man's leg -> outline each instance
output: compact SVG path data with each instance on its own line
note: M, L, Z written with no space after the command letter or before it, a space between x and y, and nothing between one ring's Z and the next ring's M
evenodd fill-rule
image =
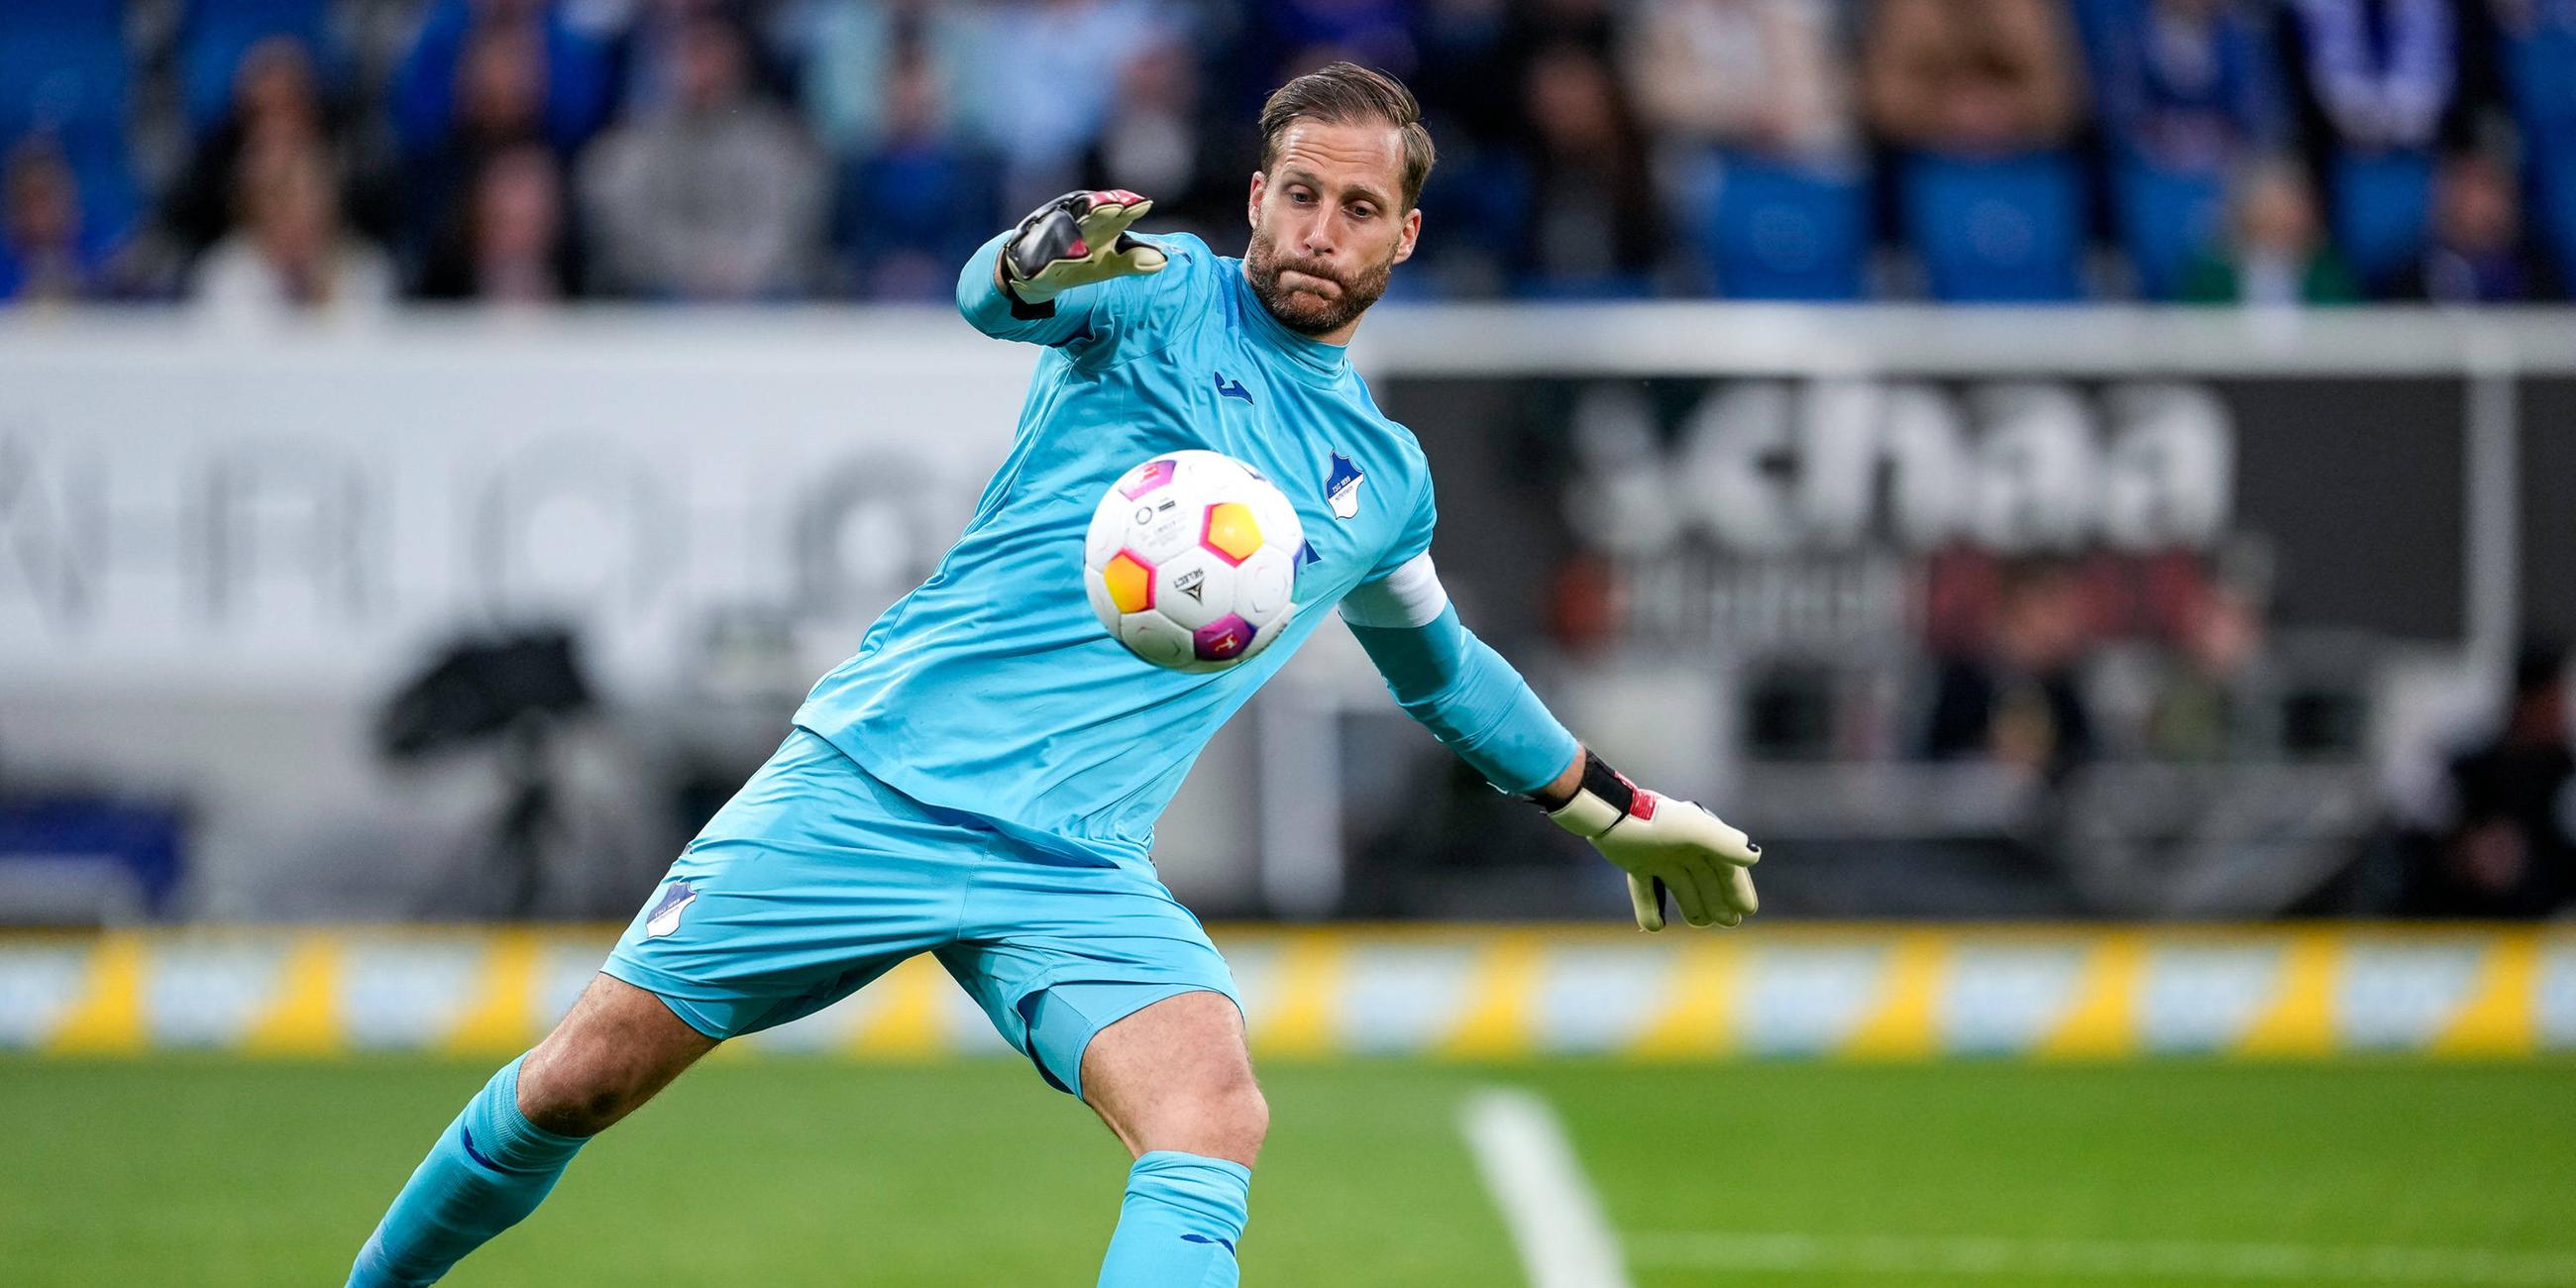
M1082 1095L1135 1157L1117 1227L1102 1267L1099 1288L1230 1288L1239 1281L1235 1249L1247 1219L1250 1170L1268 1127L1268 1109L1254 1078L1236 1002L1220 993L1194 990L1160 1000L1102 1029L1084 1050L1079 1066Z
M503 1068L465 1108L419 1165L357 1257L348 1288L410 1288L435 1282L459 1259L535 1210L582 1144L641 1105L717 1044L682 1021L655 994L602 974L540 1045Z

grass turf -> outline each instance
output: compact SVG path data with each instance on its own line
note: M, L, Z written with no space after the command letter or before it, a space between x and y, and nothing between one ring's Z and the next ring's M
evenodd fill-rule
M1253 1285L1501 1285L1521 1282L1507 1241L1454 1126L1456 1104L1475 1085L1502 1082L1535 1089L1557 1105L1616 1226L1632 1240L1638 1288L1749 1283L1807 1288L1909 1282L1891 1269L1725 1267L1662 1254L1691 1232L2439 1247L2576 1255L2564 1204L2576 1191L2576 1067L2401 1064L1861 1067L1782 1065L1646 1068L1586 1063L1469 1069L1392 1063L1273 1067L1264 1076L1276 1114L1244 1253ZM1086 1285L1114 1214L1126 1159L1088 1114L1006 1061L911 1069L716 1060L584 1152L547 1206L450 1276L453 1285ZM207 1060L55 1063L0 1059L0 1095L14 1112L0 1175L0 1280L16 1286L334 1284L385 1202L488 1066L382 1060L280 1065ZM2014 1285L2116 1282L2000 1272L1943 1280ZM2270 1270L2262 1283L2329 1285Z

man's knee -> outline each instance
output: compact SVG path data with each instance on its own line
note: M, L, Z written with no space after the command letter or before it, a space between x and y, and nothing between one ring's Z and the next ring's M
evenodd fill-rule
M1173 1150L1250 1164L1268 1130L1269 1110L1252 1072L1239 1012L1230 998L1216 992L1192 991L1157 1002L1109 1026L1094 1038L1084 1055L1082 1082L1087 1099L1134 1154Z
M583 1050L576 1045L551 1043L527 1054L522 1065L518 1089L518 1109L531 1123L549 1132L573 1136L594 1136L639 1107L650 1095L632 1069L622 1068L595 1050Z
M1250 1163L1266 1137L1270 1122L1269 1105L1247 1067L1175 1089L1161 1112L1138 1125L1138 1152L1171 1150Z
M1266 1099L1248 1072L1238 1089L1225 1093L1212 1116L1215 1130L1247 1155L1256 1152L1264 1141L1270 1124L1270 1112Z
M657 996L602 975L545 1040L523 1058L517 1095L519 1111L539 1128L565 1135L595 1136L643 1104L716 1043L680 1022Z

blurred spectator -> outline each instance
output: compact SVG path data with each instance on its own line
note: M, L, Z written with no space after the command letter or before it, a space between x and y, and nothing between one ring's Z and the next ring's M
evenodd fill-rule
M59 151L45 141L33 138L12 150L0 178L0 302L57 303L79 299L92 292L94 280L81 246L82 216L77 178Z
M1157 226L1220 234L1236 225L1253 108L1286 74L1341 55L1392 68L1419 90L1444 156L1422 199L1437 232L1399 292L1613 296L1710 288L1740 298L1857 299L1888 290L1946 301L2050 302L2132 287L2146 299L2204 298L2246 260L2228 242L2230 175L2293 146L2311 163L2310 213L2341 267L2307 297L2342 298L2346 279L2376 295L2468 301L2556 298L2576 247L2576 0L1279 0L352 0L153 0L136 11L164 40L129 67L122 27L55 0L82 28L75 79L20 49L0 139L41 129L69 162L85 261L122 295L176 290L189 261L230 231L244 158L274 139L318 148L340 183L340 222L394 252L415 285L453 291L492 158L541 140L571 185L564 237L589 281L618 292L685 298L799 295L822 283L824 234L846 267L872 228L893 236L865 282L836 269L833 286L913 295L919 258L949 255L924 210L980 228L1076 185L1136 186L1158 200ZM738 102L775 98L790 69L820 158L793 145L769 108L709 109L684 82L702 26L733 22ZM182 157L142 239L126 237L136 196L124 135L131 124L147 158ZM647 146L730 162L759 183L657 177ZM721 263L693 272L676 230L717 226ZM224 112L191 143L186 126L206 85L225 87ZM318 77L316 59L353 31L355 73ZM2098 205L2132 273L2092 255ZM760 224L792 251L732 237L734 219ZM2440 164L2471 145L2515 163ZM500 186L528 197L537 185L523 161ZM673 255L647 266L627 256L656 243Z
M593 234L588 262L597 285L607 293L671 299L736 300L798 297L811 287L826 216L822 164L794 117L751 94L747 46L740 32L724 22L700 18L673 50L676 98L667 108L618 127L602 138L583 161L579 179L581 204Z
M804 23L806 58L801 84L801 107L816 137L835 155L853 156L878 146L888 127L885 116L893 96L888 89L899 62L919 62L939 102L945 104L951 127L974 140L993 135L982 119L975 117L984 85L990 27L978 6L968 0L818 0Z
M1004 160L1003 206L1022 211L1073 187L1080 160L1107 119L1119 82L1110 72L1141 47L1175 35L1175 17L1142 0L1003 0L986 11L992 34L973 90L995 130L992 141Z
M2145 742L2149 753L2165 760L2204 763L2257 760L2278 752L2278 695L2262 665L2266 631L2258 607L2242 590L2223 584L2204 586L2190 598L2175 646L2175 666L2158 687L2147 719Z
M477 28L468 35L458 66L453 119L438 143L409 166L407 195L412 217L407 239L416 252L425 251L441 240L456 240L454 226L475 201L470 189L492 157L546 139L543 116L546 96L546 59L540 33L528 24L495 24Z
M743 36L747 79L766 97L784 98L793 80L787 67L773 54L761 16L770 5L758 0L621 0L627 18L618 42L620 72L613 114L628 117L654 114L671 105L683 91L675 76L680 63L680 48L694 25L706 21L729 22Z
M615 97L615 48L609 32L591 18L604 7L551 0L433 0L422 26L389 91L396 134L406 156L417 158L436 151L458 117L454 100L463 84L460 75L466 52L478 32L512 27L533 34L544 56L544 127L549 141L565 156L580 148L605 123Z
M1518 120L1508 57L1508 6L1504 0L1425 0L1417 17L1415 43L1422 65L1412 81L1440 148L1442 164L1434 170L1434 183L1452 163L1452 158L1506 138Z
M1666 142L1749 151L1785 159L1833 159L1849 152L1856 135L1849 69L1838 42L1833 9L1824 0L1648 0L1634 15L1622 47L1623 66L1645 122Z
M230 108L197 145L182 176L170 190L161 210L161 223L187 256L213 245L231 229L248 157L271 147L320 150L345 183L337 198L344 209L376 219L385 204L375 170L324 97L309 49L295 36L265 37L250 48L235 71Z
M2105 130L2121 158L2172 170L2224 176L2247 157L2276 148L2284 140L2287 123L2270 44L2256 14L2241 0L2129 0L2136 12L2108 33L2105 66L2098 69Z
M2301 75L2313 109L2322 119L2332 146L2359 152L2426 149L2434 143L2459 86L2460 41L2456 15L2451 0L2294 0Z
M2199 254L2185 272L2183 300L2199 304L2349 304L2361 298L2358 283L2336 250L2326 242L2308 183L2297 168L2274 161L2247 167L2233 193L2232 233L2226 241Z
M1285 69L1308 70L1339 59L1379 68L1401 77L1409 76L1417 65L1410 5L1403 0L1270 0L1251 6L1245 42L1265 56L1269 75L1256 77L1255 81L1282 80ZM1255 87L1264 98L1268 91Z
M2080 121L2078 79L2062 11L2045 0L1879 0L1871 13L1864 67L1870 114L1878 133L1905 150L1895 182L1905 235L1920 257L1925 286L1934 300L1960 302L2041 303L2081 298L2085 222L2083 177L2067 145Z
M2433 149L2459 91L2462 51L2454 0L2296 0L2298 64L2334 241L2364 284L2382 287L2414 262L2424 242L2432 187Z
M260 145L241 161L238 225L200 259L193 272L192 295L211 312L231 318L262 319L289 313L352 312L385 305L395 293L393 265L381 252L344 229L334 176L324 155L316 148L279 141Z
M1878 0L1870 14L1864 64L1867 99L1873 125L1884 138L1910 148L1970 157L2004 156L2065 144L2079 123L2078 80L2059 9L2045 0Z
M2518 661L2504 727L2493 739L2454 760L2448 768L2454 808L2450 830L2434 852L2429 870L2419 873L2413 903L2418 911L2435 916L2544 916L2567 906L2576 891L2576 754L2571 754L2564 654L2553 648L2530 648Z
M2005 579L1983 649L1955 654L1939 664L1923 750L1933 760L1984 759L2054 777L2092 757L2096 744L2093 721L2078 684L2077 667L2090 640L2090 620L2081 580L2068 568L2050 565L2017 570Z
M549 148L531 141L486 158L470 182L461 208L423 270L421 294L432 299L470 299L502 304L533 305L556 302L570 294L574 281L561 171Z
M1612 0L1524 0L1510 6L1511 20L1507 39L1513 61L1524 69L1544 55L1569 45L1607 60L1615 57L1618 47L1617 31L1622 15L1614 11Z
M2288 123L2274 64L2274 47L2245 0L2110 0L2118 20L2101 24L2098 98L2103 108L2116 226L2144 296L2162 301L2179 295L2182 270L2193 253L2222 234L2227 177L2251 157L2275 150L2285 141Z
M1577 45L1562 45L1531 62L1523 88L1530 147L1530 184L1521 254L1515 258L1522 293L1552 297L1606 297L1646 295L1660 250L1655 198L1642 135L1622 89L1604 58Z
M990 156L949 130L938 70L926 55L900 61L887 78L880 142L850 167L841 201L839 244L847 253L852 283L864 297L940 301L952 297L959 266L981 243L1000 230L1006 217L997 207L997 165ZM1132 185L1156 197L1159 217L1161 191L1139 177Z
M2401 298L2453 304L2526 302L2557 296L2559 286L2549 264L2524 241L2515 187L2508 170L2493 157L2482 153L2462 153L2444 164L2437 187L2431 243L2397 286Z
M2502 90L2520 136L2531 203L2528 222L2549 250L2562 280L2576 279L2576 4L2566 0L2490 0L2489 9L2495 20L2495 46Z
M1153 198L1155 226L1192 232L1218 241L1243 234L1248 177L1259 164L1256 151L1236 144L1236 133L1214 128L1203 110L1198 74L1189 49L1179 42L1158 42L1138 52L1120 71L1120 89L1111 114L1084 161L1079 187L1132 189Z

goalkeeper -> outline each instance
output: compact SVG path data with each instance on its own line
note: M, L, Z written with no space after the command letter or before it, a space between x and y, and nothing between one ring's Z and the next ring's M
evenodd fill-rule
M1427 555L1436 519L1427 464L1411 434L1379 414L1343 349L1421 231L1416 202L1434 155L1412 94L1388 76L1339 63L1286 84L1263 108L1261 169L1248 182L1249 249L1236 261L1187 236L1147 239L1128 232L1150 203L1126 191L1074 193L1049 203L981 249L960 273L959 309L983 333L1042 346L1013 448L939 572L879 618L851 659L820 680L781 747L679 857L573 1009L537 1047L503 1068L442 1133L355 1259L354 1288L425 1284L537 1206L583 1143L633 1110L721 1041L812 1014L918 954L932 953L1044 1079L1092 1106L1135 1159L1098 1281L1105 1288L1198 1288L1235 1284L1252 1166L1268 1126L1230 973L1198 925L1153 875L1152 826L1206 740L1338 605L1402 706L1500 789L1525 796L1625 871L1640 926L1735 924L1754 911L1752 844L1698 806L1641 791L1577 743L1504 660L1464 630ZM1275 479L1299 511L1309 540L1296 572L1299 612L1271 648L1230 671L1195 675L1141 665L1100 629L1076 586L1092 500L1136 462L1183 447L1223 451Z

